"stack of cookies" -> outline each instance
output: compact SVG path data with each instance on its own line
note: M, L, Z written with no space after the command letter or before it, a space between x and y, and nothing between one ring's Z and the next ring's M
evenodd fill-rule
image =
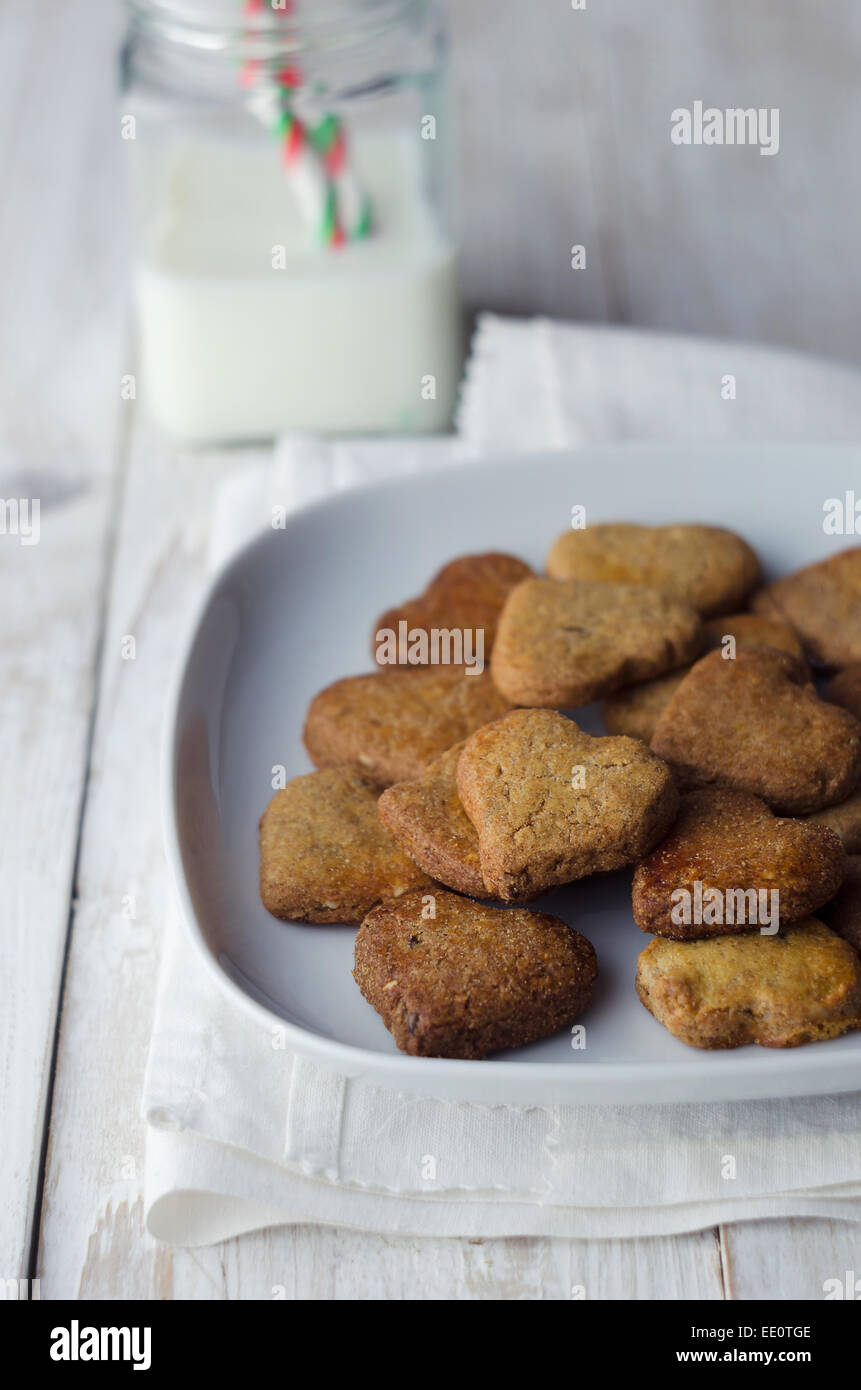
M598 873L632 869L632 922L654 938L639 957L635 987L644 1005L671 1034L696 1047L723 1048L753 1043L784 1048L861 1028L861 546L761 588L758 558L740 536L711 526L605 524L567 532L552 545L543 577L515 557L495 553L457 558L436 575L423 594L385 613L374 629L375 672L339 680L312 699L305 724L304 743L318 771L295 779L273 797L260 824L262 900L270 912L292 922L357 924L354 978L402 1050L412 1055L474 1058L532 1042L573 1024L588 1006L598 970L593 946L563 919L525 906L546 893ZM607 737L589 735L568 712L599 700ZM812 672L835 673L818 694Z

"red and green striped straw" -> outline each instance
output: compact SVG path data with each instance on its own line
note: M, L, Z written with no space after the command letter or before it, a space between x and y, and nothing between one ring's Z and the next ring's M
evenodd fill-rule
M371 204L361 187L349 160L345 132L340 118L332 113L317 113L303 91L303 75L296 65L287 65L274 72L258 57L243 60L239 76L240 84L254 94L273 98L258 107L261 112L271 105L276 109L273 131L281 146L283 165L289 175L304 215L314 228L318 243L337 249L347 241L365 238L371 231ZM244 13L253 20L270 8L266 0L242 0ZM282 17L294 14L293 0L287 0L274 11ZM298 106L305 108L305 118L299 115ZM253 28L247 32L251 38L257 31Z

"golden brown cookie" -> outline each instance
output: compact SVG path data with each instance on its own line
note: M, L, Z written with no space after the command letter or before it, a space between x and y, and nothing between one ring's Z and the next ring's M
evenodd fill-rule
M334 769L296 777L272 798L260 822L260 893L266 909L281 919L319 923L358 923L376 902L415 890L433 888L432 881L410 860L379 820L377 812L378 787L347 769Z
M581 706L624 685L656 676L688 662L700 650L701 630L698 614L684 602L644 588L585 581L562 581L539 578L524 581L511 592L501 615L491 662L492 676L499 690L512 703L526 706L560 708Z
M777 935L745 934L683 943L655 937L639 956L636 986L642 1003L669 1032L691 1046L710 1049L731 1048L751 1043L782 1048L832 1038L861 1026L861 960L848 944L816 918L806 918Z
M664 840L639 864L634 874L632 898L634 920L643 931L683 941L786 925L807 916L832 898L843 879L846 857L841 842L833 832L812 822L776 818L764 802L748 792L716 787L691 792L682 797L680 811Z
M822 698L846 709L861 721L861 661L846 667L828 681L822 691Z
M826 560L806 567L767 586L754 596L752 605L756 611L770 616L779 615L798 635L811 662L818 667L839 668L861 660L861 547L857 546L838 553Z
M410 857L438 881L457 892L482 899L490 896L481 874L477 832L463 809L457 792L456 769L461 750L466 744L462 741L435 760L414 780L395 784L382 793L378 805L378 813L383 823Z
M318 694L310 704L303 733L306 747L316 767L349 766L382 786L415 778L435 757L511 707L494 686L487 671L479 675L465 674L461 669L443 666L388 670L339 680Z
M645 743L650 743L659 719L671 698L691 668L686 666L678 670L652 680L625 687L605 699L601 706L601 716L605 728L610 735L624 735L641 739Z
M782 814L802 814L845 799L861 776L861 724L846 711L820 700L799 663L786 653L769 648L740 648L734 660L725 660L719 650L711 652L695 664L662 713L651 742L651 749L673 766L683 788L716 784L753 792Z
M382 905L367 916L356 937L354 977L365 999L376 1009L400 1049L412 1055L478 1059L503 1048L518 1047L550 1035L574 1021L587 1006L598 970L594 950L588 941L557 917L521 909L494 909L440 890L434 894L435 916L429 917L426 896L417 893Z
M448 563L434 577L421 595L392 608L380 617L373 630L372 649L375 660L380 660L381 649L378 634L387 631L398 633L400 623L405 623L407 632L423 631L429 635L435 630L483 632L483 651L485 658L489 656L495 637L499 615L509 592L517 583L533 574L532 568L516 557L502 553L489 553L463 556Z
M582 732L574 722L551 710L517 710L479 731L466 742L457 766L457 785L462 805L478 831L481 874L491 893L504 901L524 900L554 886L636 862L660 840L677 812L678 796L669 769L636 739L596 738Z
M650 742L661 714L690 667L686 667L662 677L625 688L608 697L602 705L602 717L606 730L612 734L627 734ZM763 645L786 651L804 662L802 647L792 630L784 623L755 614L743 613L711 619L703 624L703 650L724 649L725 637L733 636L737 648L754 645Z
M856 790L845 800L810 815L804 819L817 822L832 829L839 837L847 854L851 855L861 853L861 790Z
M861 957L861 855L848 856L846 872L843 883L835 897L822 914L832 930L849 943Z
M689 604L706 617L739 608L760 577L756 554L742 538L728 530L705 525L679 524L656 526L614 523L591 525L582 530L570 530L557 538L548 556L547 572L556 579L598 580L657 589Z
M726 637L731 636L735 639L736 648L754 646L765 646L785 651L799 659L805 665L803 647L792 630L785 622L755 613L736 613L710 619L703 624L704 636L704 651L722 648Z

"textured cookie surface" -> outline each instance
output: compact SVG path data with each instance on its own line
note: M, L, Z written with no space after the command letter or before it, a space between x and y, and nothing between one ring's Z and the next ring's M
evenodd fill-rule
M634 876L632 897L634 921L645 931L678 940L693 940L774 925L771 894L776 891L781 926L807 916L832 898L842 881L847 857L836 834L815 822L776 818L763 801L749 793L723 788L708 788L683 795L679 813L664 840L638 865ZM701 908L695 913L690 907L697 899L697 883ZM752 889L753 899L744 895Z
M639 955L636 988L643 1004L670 1033L692 1046L703 1048L731 1048L751 1043L772 1047L788 1047L831 1038L861 1026L861 961L848 943L815 918L807 918L776 935L746 934L682 943L656 937Z
M416 893L373 909L363 923L356 937L354 977L365 999L376 1009L400 1049L413 1055L477 1059L500 1049L520 1046L547 1036L572 1023L588 1004L598 969L592 944L559 918L522 909L493 909L439 890L434 897L435 917L428 917L425 896Z
M510 703L495 689L488 671L472 676L449 666L398 669L341 679L318 694L310 705L303 734L306 747L316 767L349 766L382 786L416 777L434 758L484 724L510 709Z
M739 607L760 577L757 556L743 539L728 530L703 525L681 524L654 527L630 524L600 524L564 533L554 543L547 560L548 573L554 578L598 580L647 586L685 601L706 617Z
M861 956L861 855L848 856L847 866L842 886L832 901L824 910L822 914L830 927L840 936L849 943L859 956Z
M857 718L861 720L861 662L850 665L840 671L825 684L822 692L823 698L848 710Z
M856 790L845 800L816 812L805 818L819 823L833 830L839 837L848 855L861 854L861 791Z
M517 710L481 730L466 742L457 766L457 783L461 802L478 833L481 873L491 893L504 901L524 900L556 885L632 863L649 851L665 833L677 810L678 797L670 769L637 740L625 738L594 738L557 712L543 710Z
M625 688L608 697L602 705L602 718L607 732L615 734L627 734L650 742L661 714L690 668L686 667L662 677ZM803 650L796 636L786 624L757 614L743 613L710 619L703 624L703 655L707 650L723 649L726 636L733 636L737 648L756 645L763 645L786 651L803 661Z
M497 687L513 704L555 708L579 707L624 685L656 676L690 661L700 650L701 624L693 608L679 600L645 588L586 581L562 581L536 578L524 581L511 592L502 612L491 662L492 674Z
M265 907L278 918L319 923L357 923L381 899L432 886L431 880L412 862L378 819L377 810L378 787L347 769L332 769L295 778L272 798L260 822L260 893Z
M769 585L754 596L752 603L755 610L771 616L778 614L794 628L811 662L820 667L843 667L861 660L861 546L838 552L827 560L804 568Z
M813 811L846 798L856 785L861 773L861 725L848 712L820 700L800 664L787 654L768 648L740 648L734 660L725 660L720 651L713 651L696 663L663 711L650 744L653 750L673 766L683 787L714 784L732 786L761 796L774 809L790 815Z
M372 647L376 660L380 649L377 634L386 630L398 631L399 623L406 622L408 631L457 630L482 631L484 657L489 656L495 638L498 619L508 593L520 581L532 575L532 569L518 558L504 553L489 552L461 557L450 562L435 575L421 595L389 610L380 617L374 629Z
M463 741L432 762L416 780L396 784L383 792L378 804L378 814L385 825L411 858L439 882L458 892L481 898L490 896L481 874L477 832L462 807L457 790L456 769Z
M690 669L687 665L681 669L639 684L628 686L609 696L602 702L601 715L604 726L609 734L634 737L650 744L659 720L664 710Z

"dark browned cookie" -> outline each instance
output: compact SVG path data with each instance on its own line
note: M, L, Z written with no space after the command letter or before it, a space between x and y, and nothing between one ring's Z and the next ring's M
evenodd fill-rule
M691 792L682 797L680 812L664 840L638 865L633 879L633 919L642 930L680 941L692 940L787 924L809 915L832 897L842 881L846 860L842 844L834 832L812 822L776 818L764 802L748 792L716 787Z
M504 901L521 901L557 885L636 862L662 838L677 811L678 797L671 773L640 741L626 738L594 738L556 711L518 710L482 729L467 741L458 761L457 782L462 805L478 832L481 873L490 893Z
M415 778L434 758L487 722L507 711L511 705L495 688L487 671L473 676L457 668L443 666L388 670L339 680L315 696L309 708L303 734L305 745L316 767L349 766L382 786Z
M358 923L376 902L422 888L432 889L432 881L412 862L382 824L377 814L378 787L347 769L332 769L295 778L272 798L260 822L260 890L264 906L281 919L319 923Z
M806 567L769 585L754 596L752 603L755 610L770 616L778 615L792 626L798 635L811 662L819 667L840 668L861 661L861 547L856 546L838 553L827 560Z
M661 714L690 668L686 667L662 677L625 688L608 697L602 705L602 718L608 733L630 735L650 742ZM703 624L703 651L718 649L725 650L725 638L734 637L736 648L755 645L772 647L789 652L803 662L803 650L793 631L784 623L755 614L743 613L711 619Z
M456 770L461 750L466 745L464 740L433 761L416 780L396 784L383 792L378 804L378 814L387 828L413 860L445 886L472 897L485 898L491 896L481 875L477 832L462 807L457 791Z
M822 693L823 698L846 709L861 721L861 661L846 667L825 683Z
M624 685L656 676L688 662L701 648L701 626L697 613L684 602L646 588L577 580L567 581L538 578L525 580L510 593L501 616L491 662L493 678L501 693L514 704L554 708L579 707Z
M732 1048L752 1043L781 1048L832 1038L861 1027L861 960L844 940L815 918L806 918L777 935L745 934L683 943L656 937L639 955L636 988L643 1004L670 1033L691 1046L713 1049Z
M425 894L414 894L382 905L367 916L356 937L354 977L365 999L376 1009L400 1049L412 1055L478 1059L503 1048L518 1047L550 1035L573 1022L587 1006L597 974L596 954L588 941L559 918L522 909L494 909L440 890L433 897L433 917Z
M434 577L421 595L389 610L381 616L374 628L372 646L374 656L379 662L381 650L378 634L388 631L398 633L400 623L405 623L407 633L424 632L430 636L434 630L483 632L483 656L489 656L495 637L499 615L509 592L517 583L533 574L532 568L516 557L502 553L489 553L463 556L448 563Z
M861 957L861 855L848 856L846 871L842 885L835 897L822 914L830 927L850 945Z
M614 523L593 525L581 530L570 530L556 539L547 560L548 574L557 579L595 580L646 586L685 601L705 616L728 612L740 606L759 579L759 565L755 553L737 534L721 528L691 524L656 526Z
M861 853L861 791L856 790L846 800L811 814L807 819L817 822L833 830L841 840L847 854L851 855Z
M769 648L740 648L733 660L725 660L719 650L711 652L695 664L664 710L651 742L652 749L673 766L683 787L717 784L754 792L783 814L802 814L842 800L853 790L861 774L861 724L846 711L820 700L799 663L786 653Z

